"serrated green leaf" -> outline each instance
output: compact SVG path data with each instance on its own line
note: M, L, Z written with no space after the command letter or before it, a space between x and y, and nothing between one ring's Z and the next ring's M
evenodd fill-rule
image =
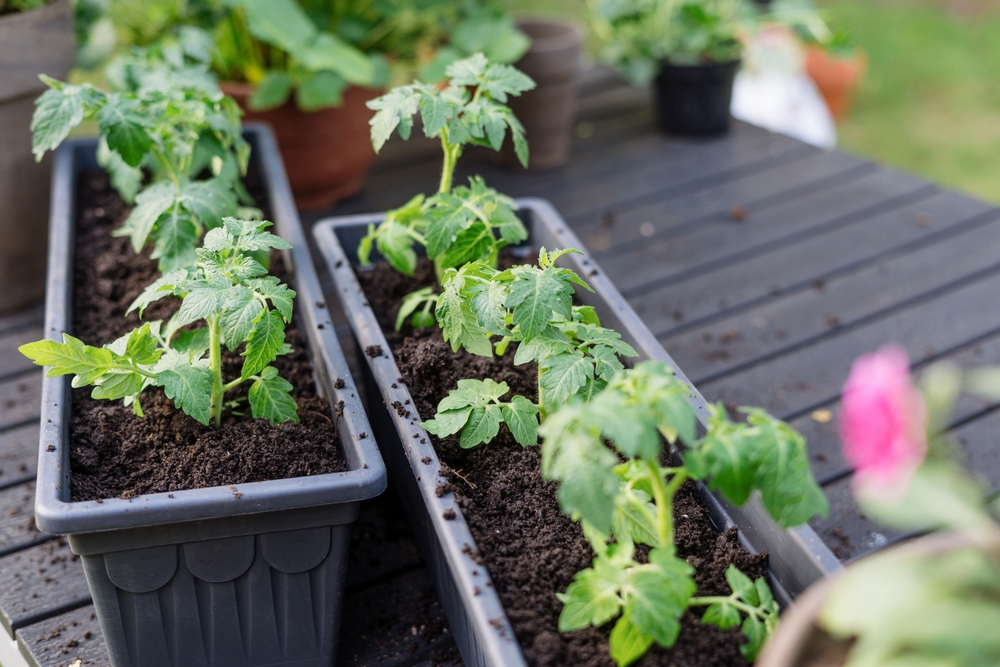
M456 106L438 95L423 95L420 99L419 105L425 136L434 137L438 135L443 127L456 115Z
M133 250L137 253L141 252L156 222L175 202L179 194L176 186L170 182L160 182L152 185L138 194L136 198L137 205L131 212L122 227L114 233L118 235L130 235Z
M470 224L472 212L464 207L461 199L449 193L440 193L431 200L433 207L430 212L430 222L425 237L428 258L435 259L447 251L454 242L458 234Z
M513 323L520 328L523 338L530 339L534 337L549 324L553 313L571 317L572 297L573 290L566 280L550 269L541 270L528 268L516 274L516 278L511 286L505 306L512 309Z
M289 99L293 84L293 79L287 72L280 70L269 70L255 88L253 94L249 100L249 107L253 110L263 111L281 106Z
M738 609L731 605L725 602L714 603L707 607L701 619L702 623L715 625L724 631L741 624L742 617Z
M587 358L568 353L550 356L540 363L541 373L539 383L542 400L548 411L566 403L590 382L594 379L594 369L593 362Z
M276 369L267 366L263 371L273 370L274 372L263 373L261 378L254 381L249 390L248 396L253 418L266 418L274 426L288 421L299 422L296 402L290 393L293 389L292 384L277 375Z
M73 374L79 378L79 386L90 384L109 371L113 363L113 358L110 350L85 345L82 341L64 333L62 343L50 340L43 340L23 345L18 348L21 353L38 365L51 367L45 375L52 377Z
M661 557L655 565L633 568L629 580L630 594L626 604L626 612L640 631L651 637L661 646L670 647L675 643L680 629L680 620L696 587L692 577L693 568L685 562L675 558L677 564L665 564L666 559Z
M451 85L458 86L477 86L480 82L482 77L485 73L489 63L485 55L481 53L477 53L467 58L453 62L446 68L446 75L450 80Z
M153 146L153 141L149 134L150 120L139 112L140 105L137 100L124 98L118 94L108 96L106 103L97 114L100 132L111 150L116 151L129 166L137 167Z
M31 124L31 130L33 134L33 151L36 161L40 161L46 151L55 150L69 134L70 130L80 124L84 117L84 103L74 86L61 89L53 88L45 91L35 102L36 107Z
M238 204L236 195L225 181L217 178L204 181L185 182L181 187L179 199L182 206L194 214L201 222L204 227L209 229L220 225L223 219L236 214Z
M184 282L187 274L184 270L176 270L167 273L146 287L142 293L131 303L126 313L128 314L138 309L141 318L146 307L150 304L161 299L174 294L176 287Z
M619 592L624 574L606 559L598 557L595 561L595 567L585 569L577 573L565 593L556 593L557 598L563 603L558 622L559 632L570 632L591 626L598 627L611 620L621 612L622 604Z
M173 207L160 217L156 223L155 246L150 258L159 260L158 266L161 271L168 272L193 266L197 259L196 247L198 242L197 228L189 212Z
M184 331L177 334L172 343L172 348L177 351L196 355L202 354L208 350L210 343L210 336L208 328L200 328L190 331Z
M537 435L539 407L523 396L515 395L509 405L503 405L502 410L503 420L507 425L515 439L523 448L536 445L538 441Z
M760 602L753 581L742 572L735 565L730 564L725 574L726 579L733 593L741 600L754 607L758 606Z
M413 248L415 241L406 226L390 220L386 220L378 227L375 239L379 251L388 262L397 270L404 274L412 276L416 267L417 259L416 253Z
M163 387L167 397L174 400L175 405L197 421L207 426L211 418L211 400L213 380L211 371L207 367L190 365L181 365L157 374L157 383Z
M249 288L238 286L231 290L220 322L223 341L230 350L235 350L241 343L247 339L264 310L263 304L254 296Z
M494 247L495 239L490 229L482 221L475 221L466 228L458 232L453 242L449 245L444 253L438 260L443 267L457 267L467 263L487 256Z
M95 386L91 393L91 398L99 400L115 400L138 395L144 387L145 377L138 373L110 373L103 376Z
M742 627L742 631L747 640L747 642L739 647L741 653L749 662L753 662L761 649L768 636L767 630L763 623L754 616L748 616L744 621Z
M343 93L349 82L338 72L327 70L321 70L304 79L299 85L296 91L296 104L300 110L307 112L315 111L324 108L340 106L343 101Z
M471 406L461 408L453 409L443 411L439 410L433 419L422 422L421 426L428 432L442 438L456 433L465 426L473 409Z
M492 281L488 281L474 285L468 289L471 296L471 306L476 315L478 323L485 329L495 335L504 336L509 334L506 323L506 316L507 312L504 306L507 294L507 288L505 284Z
M246 350L243 354L245 358L241 373L243 380L258 373L275 359L284 342L284 324L278 311L270 310L255 325L247 340Z
M654 547L660 546L658 537L657 512L655 505L651 502L649 494L635 489L623 489L615 499L615 513L613 517L612 530L615 536L621 539L630 539L637 543L644 544Z
M180 308L171 319L171 326L176 329L199 320L205 320L210 316L219 312L223 309L227 292L231 286L228 280L221 279L199 281L193 284L190 290L184 297Z
M616 663L617 667L626 667L645 655L654 642L653 638L641 632L631 620L630 616L626 613L617 621L609 636L611 657Z
M489 357L494 355L488 332L478 324L478 319L461 294L461 289L464 283L464 277L457 276L445 285L438 299L435 311L435 315L442 330L444 340L451 344L453 351L463 348L472 354Z
M123 356L132 360L137 364L146 365L154 364L162 353L158 348L158 341L152 332L151 323L146 323L141 327L132 331L128 335Z
M367 103L368 108L377 111L369 122L371 129L371 141L377 154L393 132L398 127L400 135L403 139L408 139L413 122L413 116L417 113L421 97L419 90L413 86L402 86L393 89L388 93Z
M473 409L463 430L460 439L460 446L464 449L472 448L481 443L487 443L493 440L499 432L499 426L502 419L501 408L497 405L489 405L485 407L477 407Z

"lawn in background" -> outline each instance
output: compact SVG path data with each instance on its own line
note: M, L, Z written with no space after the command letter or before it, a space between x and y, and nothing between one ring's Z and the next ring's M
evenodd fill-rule
M833 26L848 29L868 53L871 65L851 115L839 129L841 147L924 176L935 182L971 193L1000 204L1000 2L993 0L828 0L822 3Z

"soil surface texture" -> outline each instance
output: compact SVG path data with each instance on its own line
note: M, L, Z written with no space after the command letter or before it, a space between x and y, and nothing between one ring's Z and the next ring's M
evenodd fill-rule
M577 572L589 566L594 555L579 526L561 512L555 497L555 484L545 482L540 475L540 447L521 448L503 424L499 436L490 444L463 451L456 436L441 439L431 436L450 482L441 491L454 491L479 549L468 554L487 568L530 666L615 667L609 652L608 637L613 624L569 633L558 632L558 617L562 606L553 593L565 591ZM514 346L501 358L476 357L463 351L454 354L437 329L393 331L395 316L402 297L415 289L434 283L432 264L422 258L413 278L401 275L384 262L357 272L367 297L386 335L421 420L433 417L438 402L464 378L505 380L513 392L535 400L536 369L533 365L513 366ZM738 545L735 529L720 534L711 523L708 510L699 503L695 486L689 482L678 493L674 505L678 554L695 567L699 595L729 595L724 573L731 563L753 578L764 575L766 554L751 555ZM745 640L737 627L726 631L699 622L701 609L685 614L678 642L671 650L655 647L635 665L643 667L731 667L747 665L738 648Z
M304 337L294 323L287 327L286 338L294 351L274 362L281 376L292 383L301 422L272 426L265 419L252 419L245 399L249 383L226 395L226 400L241 399L241 417L226 409L221 428L205 427L177 409L160 388L148 388L142 395L143 418L138 418L120 402L91 400L89 388L74 389L71 428L71 499L75 501L115 497L128 498L143 494L237 484L343 471L348 468L338 448L336 421L327 401L317 396ZM110 234L123 223L129 211L102 171L81 173L78 190L73 296L73 335L90 345L105 345L141 324L136 313L124 316L133 299L159 275L148 248L140 256L132 252L128 238L115 238ZM168 320L180 302L169 297L153 304L146 310L143 321ZM242 365L241 348L233 352L223 349L223 377L238 377ZM280 254L274 253L270 272L285 281L286 275ZM258 201L263 201L261 189L251 173L247 185Z

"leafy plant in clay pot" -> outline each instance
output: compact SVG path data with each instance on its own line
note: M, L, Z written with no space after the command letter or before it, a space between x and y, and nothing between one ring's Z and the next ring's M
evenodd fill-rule
M733 79L740 63L742 47L737 35L741 24L741 0L633 0L626 2L611 0L588 0L592 30L602 44L602 58L617 68L625 78L637 85L646 86L655 81L658 124L663 131L683 134L718 134L728 130Z
M863 667L878 665L953 665L961 667L996 663L1000 650L994 630L1000 619L1000 509L989 497L980 480L962 465L947 424L955 402L962 393L994 401L1000 396L1000 370L988 367L960 370L946 363L930 367L917 386L910 377L906 351L894 345L856 359L844 389L840 428L845 458L854 468L853 494L864 514L893 529L907 533L944 531L862 558L840 576L812 587L804 596L766 650L759 663L765 667L787 667L825 664Z

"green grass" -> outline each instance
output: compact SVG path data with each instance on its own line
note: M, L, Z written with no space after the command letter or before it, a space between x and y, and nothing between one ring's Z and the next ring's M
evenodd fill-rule
M859 93L853 112L840 129L841 147L921 175L942 185L957 188L1000 204L1000 11L992 10L981 1L965 3L965 7L981 5L981 10L970 14L948 9L943 2L932 4L924 0L828 0L824 4L832 25L848 29L869 54L870 68Z

